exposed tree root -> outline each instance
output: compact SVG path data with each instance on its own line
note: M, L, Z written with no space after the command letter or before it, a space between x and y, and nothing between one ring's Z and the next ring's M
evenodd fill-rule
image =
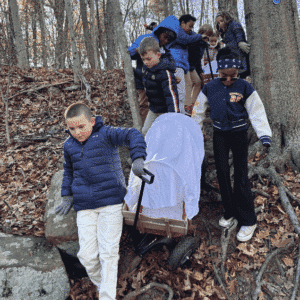
M288 244L283 248L279 248L269 254L262 266L257 276L255 281L256 285L253 296L252 300L257 300L258 297L261 291L262 281L262 279L261 281L264 272L268 264L272 258L283 250L284 250L295 244L295 243L293 240L292 242Z
M255 193L259 194L267 198L271 197L270 196L269 194L263 191L256 189L251 189L252 192Z
M215 275L220 285L223 289L225 293L228 300L230 300L231 299L227 292L225 285L222 280L218 272L217 268L214 263L213 261L212 263ZM210 231L209 226L205 226L205 227L207 230L209 237L209 246L213 245L212 244L211 234ZM224 263L221 263L221 267L223 264ZM209 251L210 253L211 255L211 251ZM224 279L224 274L223 277Z
M286 192L289 197L293 200L298 202L300 205L300 199L295 196L291 193L289 189L286 188Z
M161 284L154 282L152 282L142 288L138 290L131 292L128 294L122 299L127 300L128 300L141 294L149 290L154 287L157 287L162 288L168 291L169 295L168 300L171 300L173 297L174 293L172 289L166 284Z
M296 272L295 279L294 287L292 295L290 300L295 300L296 298L297 291L298 289L300 277L300 242L298 248L298 259Z

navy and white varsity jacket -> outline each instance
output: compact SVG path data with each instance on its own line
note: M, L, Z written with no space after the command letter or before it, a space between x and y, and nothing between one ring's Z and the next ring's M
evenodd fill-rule
M247 129L247 119L249 118L252 125L258 137L262 142L263 144L270 143L272 134L267 118L264 106L258 94L250 84L245 80L239 79L230 86L228 87L221 82L219 78L216 78L205 85L195 103L192 114L192 118L202 127L206 109L209 106L211 110L210 117L213 121L213 126L219 130L225 131L232 130L238 131Z

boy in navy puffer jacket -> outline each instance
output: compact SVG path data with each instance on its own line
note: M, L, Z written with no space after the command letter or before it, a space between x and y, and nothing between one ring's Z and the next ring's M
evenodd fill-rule
M138 130L130 128L117 128L105 126L100 116L93 118L90 110L84 103L75 103L66 110L65 117L69 130L70 137L64 142L64 173L61 194L63 201L54 211L59 214L67 214L73 204L77 215L77 223L80 249L77 255L80 261L85 268L92 282L98 287L99 299L116 299L117 274L119 255L119 244L122 231L123 218L122 213L123 200L126 193L125 180L117 147L124 145L130 148L130 155L133 162L132 169L133 173L138 176L144 175L143 167L146 156L146 144L143 136Z
M236 218L241 226L236 238L242 242L247 241L251 238L256 228L256 218L254 206L254 201L248 176L248 163L247 159L248 153L247 124L248 117L262 144L266 147L270 147L272 133L267 118L264 106L258 94L254 89L247 81L237 77L241 66L241 62L236 54L226 47L219 51L217 58L219 77L205 84L195 104L192 114L192 118L202 127L206 109L209 105L211 110L210 117L213 121L213 145L216 169L220 190L225 212L223 217L219 221L219 225L223 227L228 227L232 225L234 217ZM231 187L230 168L228 162L230 149L232 149L234 170L234 194Z
M171 112L179 113L179 101L176 83L174 74L176 69L175 62L171 54L167 53L163 54L160 53L159 43L152 37L145 37L142 41L139 47L139 52L144 64L141 73L142 81L149 103L149 109L142 132L145 136L155 119L160 115L164 113Z

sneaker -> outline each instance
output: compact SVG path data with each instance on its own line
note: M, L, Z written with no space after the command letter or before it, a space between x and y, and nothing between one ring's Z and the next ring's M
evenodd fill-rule
M222 227L227 227L225 228L230 227L234 224L233 223L234 217L231 217L231 218L227 220L223 217L219 220L219 225Z
M252 226L241 226L241 227L237 235L237 240L243 242L247 241L251 239L255 230L257 226L257 224L256 224Z

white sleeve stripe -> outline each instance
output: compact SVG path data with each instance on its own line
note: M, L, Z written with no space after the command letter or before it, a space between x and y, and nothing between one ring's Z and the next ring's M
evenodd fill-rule
M250 121L258 137L259 138L263 136L265 136L272 137L272 133L268 121L264 106L257 92L255 90L247 99L245 103L245 107L248 113Z
M205 112L208 106L208 100L206 96L202 91L201 91L194 105L193 111L192 114L192 119L198 123L202 130L203 123L204 118L205 120Z
M172 96L175 112L178 113L179 111L179 107L178 109L176 94L174 90L173 89L172 80L171 76L170 71L166 70L168 78L170 92Z

